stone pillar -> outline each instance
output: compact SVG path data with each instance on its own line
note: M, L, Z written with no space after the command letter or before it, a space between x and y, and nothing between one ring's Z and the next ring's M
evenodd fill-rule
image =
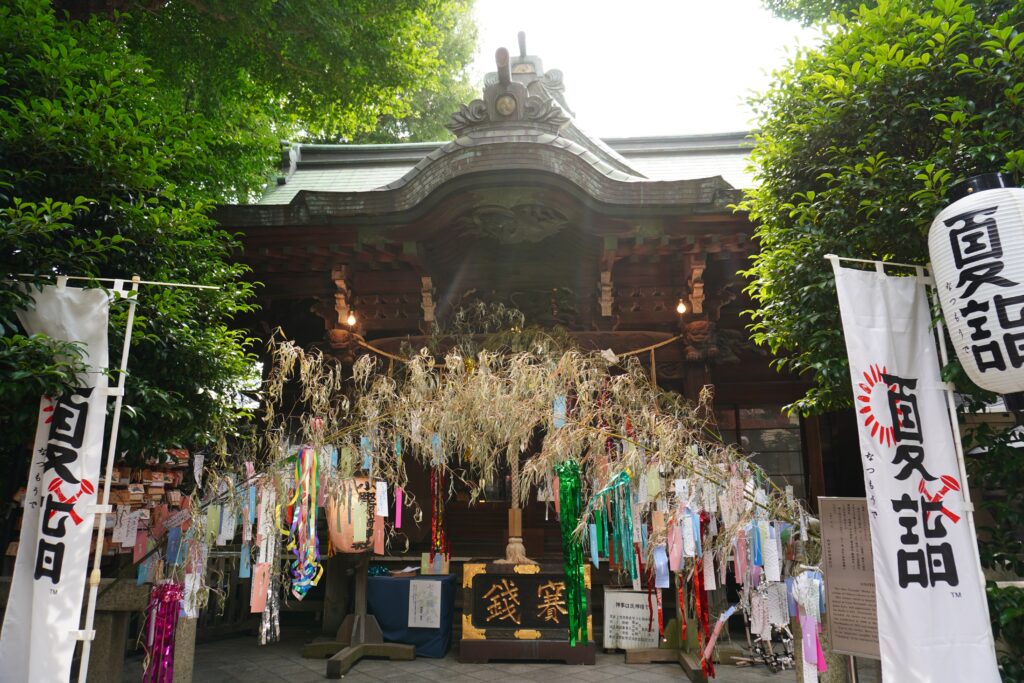
M87 679L91 683L105 683L109 681L120 681L122 677L130 617L134 613L141 613L148 603L150 588L149 584L139 586L134 581L103 579L99 589L101 593L113 582L112 587L100 596L97 602L94 618L95 637L91 646Z
M175 646L173 683L191 683L193 675L197 620L179 617L175 632Z
M97 610L94 619L94 627L96 634L92 644L87 679L88 683L105 683L111 681L121 681L123 676L125 646L127 641L130 612L110 612Z

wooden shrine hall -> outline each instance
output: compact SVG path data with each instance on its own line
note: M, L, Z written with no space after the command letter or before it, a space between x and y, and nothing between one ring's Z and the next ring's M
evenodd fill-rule
M522 37L518 56L499 49L496 72L487 75L483 95L452 114L448 127L457 138L450 142L373 145L295 144L283 149L279 178L257 204L222 207L216 216L225 229L243 234L244 260L251 267L262 309L251 322L255 336L266 338L276 327L303 346L318 346L349 363L367 350L358 341L397 355L405 343L414 350L455 312L476 302L499 303L522 311L528 324L563 328L581 347L622 353L656 346L637 355L662 385L695 400L703 386L713 384L716 416L722 437L744 447L780 486L792 485L795 496L810 499L825 492L819 421L786 416L781 407L802 395L807 385L769 368L770 357L748 342L742 310L752 307L738 274L757 247L748 217L731 209L749 180L745 167L749 149L745 133L677 137L596 139L576 126L560 70L545 70L540 58L527 54ZM498 558L504 555L508 493L500 482L488 482L486 499L469 510L466 501L452 501L448 515L453 556ZM560 557L558 525L543 503L531 502L523 512L523 536L528 556L541 561ZM411 552L427 549L428 528L418 537L410 532ZM608 578L605 569L594 574L597 584Z

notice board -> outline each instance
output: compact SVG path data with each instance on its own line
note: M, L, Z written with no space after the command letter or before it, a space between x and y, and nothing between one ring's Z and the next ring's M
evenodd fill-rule
M627 649L656 648L659 644L659 634L657 618L651 619L647 593L640 591L604 589L604 614L603 647L607 649Z
M832 651L844 654L880 659L879 648L874 570L867 503L865 498L819 497L822 544L822 567L826 591L826 607Z

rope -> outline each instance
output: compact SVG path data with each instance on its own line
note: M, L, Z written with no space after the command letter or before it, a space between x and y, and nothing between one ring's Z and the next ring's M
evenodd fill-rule
M683 338L681 334L651 345L630 351L617 354L620 357L626 357L646 352L651 352L652 366L652 370L654 367L654 351L657 349ZM358 345L393 361L397 361L408 364L411 360L390 353L374 346L362 340L356 340ZM656 382L656 371L652 371L653 379L652 381Z

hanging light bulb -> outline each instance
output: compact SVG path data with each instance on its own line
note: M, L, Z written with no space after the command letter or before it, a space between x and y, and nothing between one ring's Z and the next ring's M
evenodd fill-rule
M354 313L350 312L347 317L346 323L350 328L356 325L357 320Z
M687 312L687 307L683 299L679 298L676 308L676 312L681 315Z

